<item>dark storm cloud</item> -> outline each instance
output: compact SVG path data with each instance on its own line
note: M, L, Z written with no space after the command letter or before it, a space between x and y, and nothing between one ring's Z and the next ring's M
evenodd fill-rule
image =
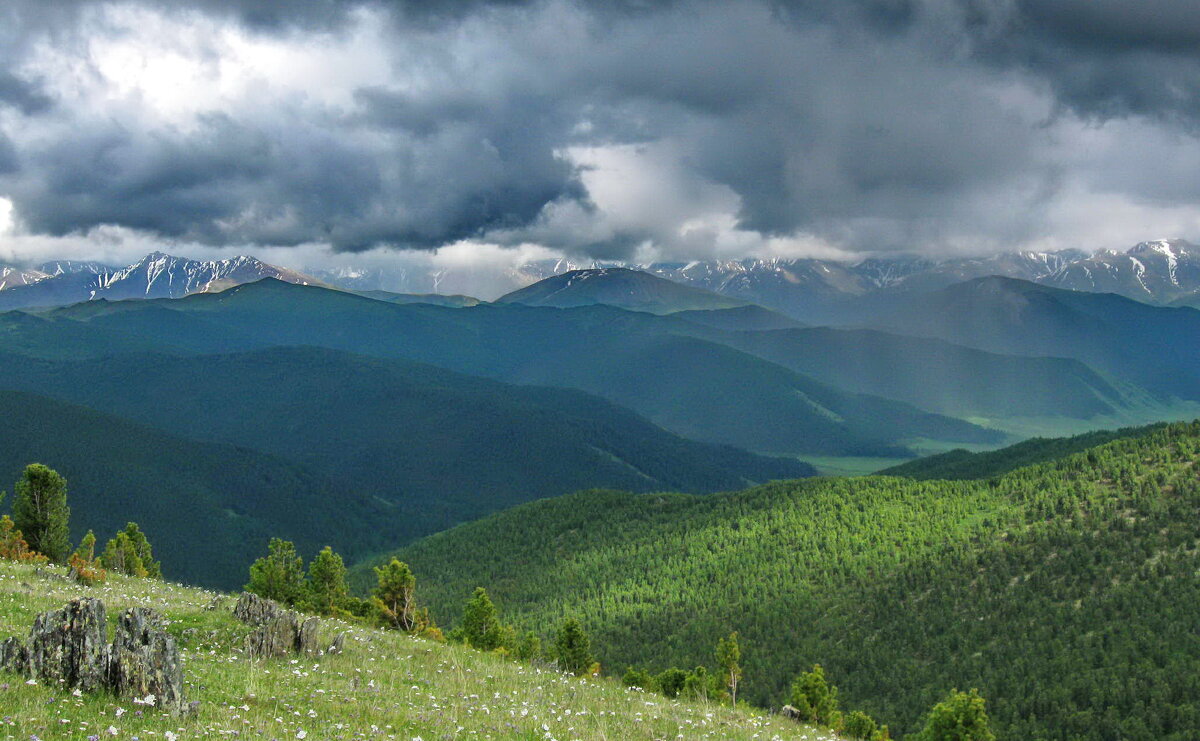
M1187 0L1142 0L1136 3L1119 0L1018 0L1011 3L990 4L990 11L976 14L982 22L966 30L974 33L981 57L998 64L1013 65L1030 70L1048 82L1065 105L1084 114L1103 118L1133 113L1167 117L1195 128L1200 117L1200 4Z
M1166 0L862 0L833 3L810 0L568 2L564 1L226 0L136 2L177 19L206 17L318 51L328 39L347 38L361 22L376 23L398 74L414 84L355 83L345 105L320 102L303 87L196 114L191 122L165 121L133 100L102 111L55 98L53 80L40 80L26 63L37 43L70 50L84 58L92 34L123 34L93 21L105 6L89 0L16 1L0 12L8 31L0 30L0 104L25 119L0 119L0 187L28 230L59 236L110 223L209 244L326 242L347 251L381 244L426 248L468 238L541 239L557 247L609 258L627 254L645 239L663 241L678 224L624 224L592 203L569 148L669 143L687 177L726 187L737 197L740 227L769 235L814 234L851 249L883 249L976 235L1017 242L1037 235L1044 210L1079 159L1053 126L1065 111L1095 121L1143 117L1159 122L1190 147L1200 118L1200 5ZM1080 169L1103 190L1147 184L1144 194L1172 204L1200 197L1200 188L1177 178L1169 189L1128 172L1137 162L1127 158L1107 169L1103 162ZM549 207L566 203L594 227L577 236L548 222ZM221 48L192 50L219 58ZM38 129L34 116L57 125Z

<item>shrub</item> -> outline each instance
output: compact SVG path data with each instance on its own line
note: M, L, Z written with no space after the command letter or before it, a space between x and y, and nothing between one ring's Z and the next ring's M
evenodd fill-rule
M846 717L842 733L852 739L859 739L865 741L870 741L874 738L877 731L877 724L871 717L864 712L860 711L853 711Z
M22 532L16 529L14 522L7 514L0 518L0 558L21 562L36 563L46 563L49 558L33 551L23 537Z
M837 716L837 688L828 684L822 668L819 664L814 666L812 671L800 675L792 685L791 705L797 709L804 720L827 726L832 726Z
M924 728L917 737L921 741L995 741L995 736L990 729L984 698L973 688L970 692L961 692L955 689L942 701L935 705L928 714Z

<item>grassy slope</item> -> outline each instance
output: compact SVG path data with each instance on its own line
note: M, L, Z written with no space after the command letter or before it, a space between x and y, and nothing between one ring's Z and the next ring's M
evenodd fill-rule
M1200 493L1193 464L1200 456L1200 425L1174 425L986 482L917 481L889 477L789 482L705 498L594 492L527 505L418 542L401 553L422 580L437 616L455 616L473 585L487 585L517 623L545 630L566 614L578 614L593 631L602 657L612 667L646 663L653 669L706 661L715 636L734 628L744 636L745 695L759 703L780 701L791 677L816 661L825 664L848 704L888 720L896 730L912 730L922 711L952 686L981 688L1005 737L1104 738L1103 727L1125 738L1191 738L1200 731L1200 715L1186 698L1200 694L1200 642L1190 630L1200 589L1195 577L1200 533Z
M0 738L83 739L95 733L109 739L108 727L115 729L117 738L157 739L172 730L183 740L201 737L297 738L303 730L309 739L413 738L570 739L750 738L824 739L830 736L779 718L713 705L678 702L623 689L611 680L581 680L460 647L438 644L398 634L328 623L324 630L349 629L352 636L343 655L298 660L249 660L236 648L248 630L229 615L230 597L219 611L205 611L215 593L169 584L115 577L105 586L87 589L71 583L57 567L37 575L32 567L0 560L0 636L25 635L36 614L82 595L104 598L111 622L120 609L141 604L159 610L171 621L168 630L180 641L188 699L202 702L195 717L176 719L103 693L78 698L58 688L26 684L20 677L0 672Z

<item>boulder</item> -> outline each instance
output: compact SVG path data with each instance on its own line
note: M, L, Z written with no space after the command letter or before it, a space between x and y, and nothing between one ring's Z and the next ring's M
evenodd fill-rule
M0 669L19 674L28 675L28 652L23 642L19 638L12 637L0 642Z
M105 685L108 649L106 642L106 616L103 602L93 598L71 600L64 608L40 614L33 623L27 649L29 675L48 684L78 689L89 692L100 689Z
M320 620L316 618L303 618L297 613L285 610L266 623L260 626L246 638L245 647L248 655L256 657L280 657L294 654L309 655L316 655L320 653L317 635Z
M253 625L263 625L271 621L283 613L287 611L277 603L249 592L242 592L233 610L233 614L238 620Z
M120 615L112 644L106 644L106 614L103 602L93 598L71 600L63 609L42 613L35 618L27 644L13 637L0 642L0 667L41 681L52 686L89 692L108 690L120 695L143 697L153 695L156 706L178 713L187 710L182 691L182 671L175 640L162 629L158 614L147 608L131 608Z
M147 608L133 608L126 611L119 617L109 663L109 687L117 694L136 697L155 696L158 706L176 712L182 711L185 706L178 648L174 638L161 629L158 614Z
M332 643L326 651L327 654L332 655L340 654L343 652L346 633L342 632L337 634Z
M318 655L321 651L318 641L319 618L306 618L298 613L284 608L277 603L248 592L243 592L233 610L234 617L258 628L246 637L245 648L248 655L256 657L279 657L293 654Z

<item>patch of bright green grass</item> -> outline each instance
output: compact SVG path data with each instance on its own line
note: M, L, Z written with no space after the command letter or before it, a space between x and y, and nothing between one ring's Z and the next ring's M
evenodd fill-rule
M577 679L548 667L523 664L495 655L330 620L322 623L328 640L337 631L349 632L344 654L310 658L251 660L239 648L249 629L232 618L233 597L172 584L113 576L107 584L88 589L71 582L60 567L42 569L0 560L0 637L25 636L37 612L58 608L71 598L93 596L104 600L110 619L127 606L146 606L156 609L168 619L167 629L178 639L184 664L186 697L201 702L196 714L178 719L150 705L103 693L80 695L0 671L0 739L131 739L165 741L205 738L268 739L472 739L579 740L671 739L833 739L831 735L761 712L698 702L682 702L623 688L612 679ZM218 609L207 609L217 599Z

